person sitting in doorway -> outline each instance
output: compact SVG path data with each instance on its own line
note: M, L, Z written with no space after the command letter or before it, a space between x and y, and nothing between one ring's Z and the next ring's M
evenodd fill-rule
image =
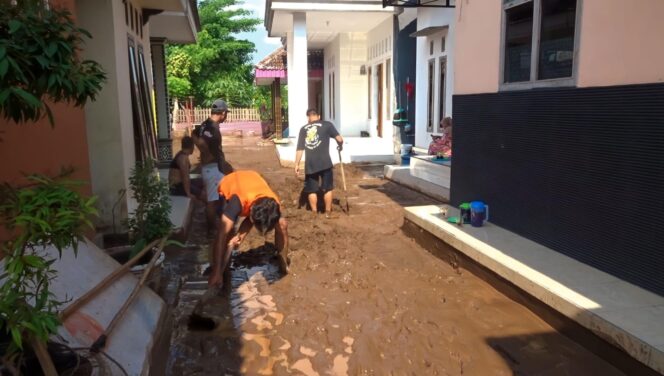
M279 199L260 174L254 171L240 170L224 176L219 184L218 191L220 199L222 214L214 244L211 270L208 283L212 287L223 287L223 275L229 263L232 250L240 246L252 228L256 228L262 236L273 230L275 231L275 243L282 272L288 273L288 245L287 222L283 216ZM235 234L235 226L240 217L244 218Z
M445 117L440 124L442 128L442 136L432 135L432 140L429 147L428 152L429 155L434 155L445 158L452 158L452 117Z
M308 196L309 203L312 211L318 212L318 193L322 191L325 207L325 215L329 218L332 212L333 192L333 164L330 156L329 147L330 138L334 138L337 143L337 150L341 151L343 147L343 139L332 123L320 120L320 116L316 109L309 109L307 113L308 123L300 129L298 139L295 163L295 173L299 176L301 158L305 156L305 178L304 191Z
M205 202L206 196L204 193L204 185L202 179L198 178L194 179L190 179L190 166L189 156L194 152L194 141L190 136L184 136L181 141L181 149L174 157L169 166L169 174L168 178L170 194L176 196L185 196L194 199L198 199Z

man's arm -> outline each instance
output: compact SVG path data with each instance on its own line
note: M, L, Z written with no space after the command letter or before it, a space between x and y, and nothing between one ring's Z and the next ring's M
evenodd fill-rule
M229 243L231 249L236 249L234 248L239 247L253 227L251 220L248 217L243 220L237 233Z
M298 150L296 151L295 166L295 171L296 175L299 174L300 170L300 164L304 151L305 150Z
M301 162L305 147L305 129L306 128L302 127L299 132L297 145L296 149L295 168L296 175L299 174L300 168L300 162Z
M223 273L230 257L230 252L228 246L228 240L232 232L235 222L225 215L222 215L219 226L217 236L215 240L212 267L212 271L208 280L208 285L212 287L221 287L223 283Z
M180 173L182 182L186 195L191 198L195 198L191 193L191 186L189 173L190 169L189 161L187 156L181 154L176 162L179 168Z
M335 138L336 141L338 145L337 148L340 151L344 150L343 149L343 138L342 136L337 134Z
M275 246L277 247L278 255L280 258L282 264L282 268L285 273L288 273L289 258L289 244L287 228L287 223L286 219L282 217L279 221L275 229Z

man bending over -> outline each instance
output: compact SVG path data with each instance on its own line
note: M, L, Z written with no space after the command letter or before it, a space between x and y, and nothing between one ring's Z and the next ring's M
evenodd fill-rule
M223 177L218 189L223 212L214 246L212 269L208 282L209 286L222 287L223 283L223 274L228 265L232 250L240 245L254 226L262 236L275 229L275 245L277 249L281 268L283 272L288 272L288 246L287 221L282 216L279 199L266 182L256 171L236 171ZM236 223L240 217L244 217L236 235L234 229Z

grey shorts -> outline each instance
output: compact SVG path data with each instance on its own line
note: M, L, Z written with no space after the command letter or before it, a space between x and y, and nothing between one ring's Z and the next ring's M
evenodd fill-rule
M220 172L217 163L211 163L202 166L202 169L201 173L203 180L206 192L208 202L211 202L219 200L219 196L218 189L219 184L224 175Z

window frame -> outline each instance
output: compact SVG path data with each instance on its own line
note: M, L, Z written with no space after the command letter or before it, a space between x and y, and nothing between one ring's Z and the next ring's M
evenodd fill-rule
M438 112L438 120L433 127L437 130L432 133L441 133L442 135L443 130L441 124L442 120L445 118L445 114L447 110L447 105L446 101L447 97L448 73L448 59L446 55L443 55L437 58L437 80L438 102L437 110Z
M573 51L572 76L568 77L540 80L538 80L540 39L542 18L542 0L503 0L501 6L500 60L499 67L499 91L525 90L536 88L565 87L573 87L577 86L578 76L578 63L581 28L581 24L583 9L583 0L577 0L575 19L574 44ZM509 9L531 2L533 2L533 29L531 45L531 53L530 80L519 82L505 82L505 56L507 18L506 14Z
M436 127L435 123L436 119L435 114L437 110L436 108L437 102L436 104L437 79L436 58L432 58L427 61L427 122L426 130L427 128L427 133L435 133Z

